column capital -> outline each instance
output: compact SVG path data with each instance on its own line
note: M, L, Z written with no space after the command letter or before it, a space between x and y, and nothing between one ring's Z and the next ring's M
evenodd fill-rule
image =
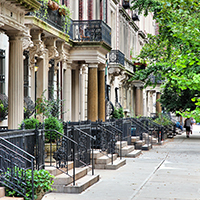
M16 41L14 40L19 41L23 41L24 33L25 32L19 31L6 31L6 33L9 37L9 41Z
M98 68L98 63L88 63L88 67L91 68Z
M101 71L105 71L106 64L99 64L98 66L98 70Z

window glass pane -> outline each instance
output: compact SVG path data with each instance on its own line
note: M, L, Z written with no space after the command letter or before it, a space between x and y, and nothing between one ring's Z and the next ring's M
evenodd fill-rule
M0 94L5 94L5 50L0 49Z

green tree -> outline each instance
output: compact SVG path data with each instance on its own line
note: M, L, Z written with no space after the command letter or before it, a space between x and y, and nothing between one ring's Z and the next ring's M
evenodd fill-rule
M153 12L154 18L159 25L159 34L155 36L148 35L148 43L145 44L140 54L136 59L139 60L143 60L148 64L145 70L137 70L137 71L132 79L144 81L146 85L156 85L158 80L163 80L163 88L169 87L179 95L184 90L191 90L192 97L190 97L196 106L194 110L191 110L189 106L187 111L184 112L184 115L194 116L197 120L200 119L200 101L199 94L194 91L200 91L200 86L199 82L200 78L200 53L199 49L200 43L200 19L199 21L200 3L196 0L136 0L132 2L133 6L132 9L138 9L140 13L144 12L147 16L148 12ZM152 83L150 79L150 75L155 75L155 83Z

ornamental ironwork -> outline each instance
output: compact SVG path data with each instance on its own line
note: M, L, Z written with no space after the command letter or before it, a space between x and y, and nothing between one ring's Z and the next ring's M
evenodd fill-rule
M109 54L109 62L111 63L122 64L120 65L124 66L125 57L123 53L119 50L111 50Z
M92 42L90 41L96 42L100 42L102 41L106 43L110 46L111 46L111 29L104 21L100 20L73 20L72 23L69 34L71 39L75 41L79 41L80 42L85 41Z
M36 12L30 12L25 15L30 15L38 17L40 19L41 19L46 22L50 25L59 30L63 32L65 24L65 17L59 14L58 10L56 10L54 11L49 8L45 8L44 6L41 6L40 10ZM66 30L65 31L66 33Z

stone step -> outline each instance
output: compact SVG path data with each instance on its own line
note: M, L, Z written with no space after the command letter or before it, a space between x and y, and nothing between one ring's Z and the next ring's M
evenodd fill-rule
M4 187L0 187L0 200L24 200L24 198L22 197L6 197L5 194L5 188Z
M112 162L114 163L110 163L105 166L105 169L114 170L115 170L121 167L126 164L126 159L124 159L116 158L118 159Z
M93 152L93 158L96 159L97 159L101 157L106 154L108 153L104 152L103 152L99 149L94 149ZM91 159L92 157L92 152L91 150L90 157Z
M130 145L126 146L121 149L122 157L126 156L127 154L133 151L134 151L135 147L134 145ZM119 150L117 152L120 156L120 150Z
M120 142L121 144L121 148L128 146L127 145L127 141L120 141L122 142L118 141L116 143L116 148L119 149L120 149Z
M138 136L131 136L131 143L133 144L141 139L140 138L139 136Z
M61 168L61 170L57 169L55 166L51 166L49 167L45 167L45 170L49 171L49 173L55 176L56 176L63 173L62 171L66 172L67 170L67 168ZM70 161L68 163L68 170L71 170L73 167L73 163L74 162Z
M135 150L126 155L126 157L129 157L134 158L140 155L142 151L140 150Z
M135 149L142 149L142 147L145 143L145 141L141 140L140 140L136 142L135 145Z
M154 145L158 143L158 139L156 138L152 138L151 143L152 141L152 145Z
M89 174L85 176L75 182L75 185L71 184L69 185L63 186L61 193L75 193L77 194L82 192L94 184L99 181L100 177L100 175L93 175Z
M0 187L0 198L4 197L5 195L5 188L4 187Z
M63 185L67 185L73 182L73 177L72 179L73 173L73 169L69 170L68 173L69 175L63 173L59 175L58 175L54 178L54 182L53 187L56 187L60 192L60 187L63 187ZM87 174L90 169L89 167L85 167L81 168L75 168L75 180L77 180L81 178Z
M95 160L95 164L105 164L103 165L110 163L112 158L112 155L110 154L109 153L107 157L107 155L102 156L99 158ZM113 160L116 160L118 155L117 154L113 154Z
M152 148L152 145L150 144L146 144L142 146L142 150L143 150L147 151Z

